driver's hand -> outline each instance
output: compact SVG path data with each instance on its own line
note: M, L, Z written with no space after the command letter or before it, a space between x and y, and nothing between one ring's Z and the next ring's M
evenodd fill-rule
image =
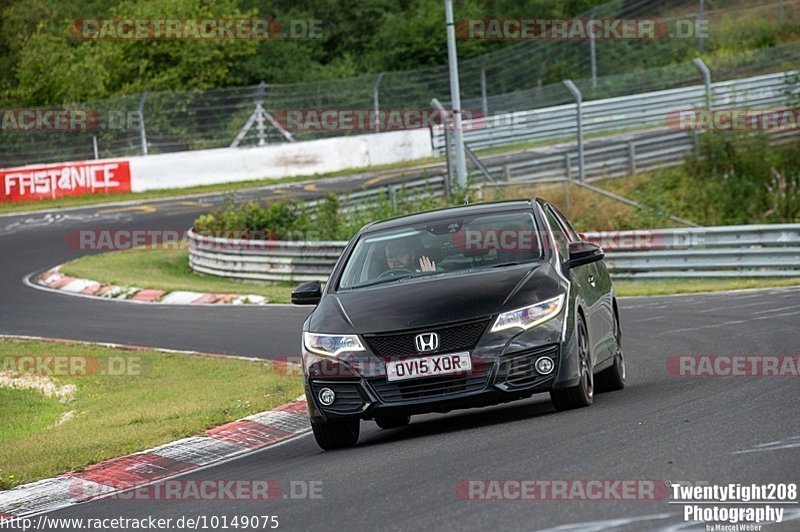
M434 261L425 256L421 256L419 260L420 270L418 271L427 272L436 272L436 266Z

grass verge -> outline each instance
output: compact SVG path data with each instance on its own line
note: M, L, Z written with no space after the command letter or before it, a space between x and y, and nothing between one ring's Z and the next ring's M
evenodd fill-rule
M150 250L142 251L130 250L86 256L64 265L62 271L68 275L114 284L164 290L185 290L205 292L240 294L253 294L266 296L271 303L289 303L292 290L297 284L272 284L229 280L193 273L189 267L185 250ZM614 282L618 296L640 296L674 294L754 288L763 288L800 285L800 277L785 278L739 278L636 280L618 280Z
M280 283L271 284L232 280L195 273L189 267L186 249L171 249L125 250L85 256L65 264L61 271L68 276L89 279L108 284L173 291L179 290L214 293L235 294L251 294L265 296L271 303L289 303L291 290L298 284Z
M301 378L276 373L270 365L258 362L146 351L115 349L89 344L67 344L56 342L0 339L0 361L5 369L17 366L14 357L74 357L85 362L84 376L68 371L71 375L45 378L58 387L76 387L67 399L44 396L45 383L34 389L10 389L7 382L0 390L0 490L49 477L199 433L210 427L273 408L296 398L303 393ZM70 418L58 423L66 413Z
M681 294L746 289L794 286L800 285L800 277L781 277L777 278L741 278L729 279L725 278L691 279L636 280L619 280L613 282L619 296L643 296Z

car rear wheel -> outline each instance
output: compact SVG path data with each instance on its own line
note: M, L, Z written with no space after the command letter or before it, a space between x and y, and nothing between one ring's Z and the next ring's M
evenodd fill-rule
M566 410L584 407L591 405L593 401L594 383L593 368L588 348L588 337L585 323L582 317L578 317L578 324L577 337L578 345L578 361L580 377L578 384L572 387L561 390L552 390L550 394L552 402L557 410Z
M379 417L375 417L375 421L378 427L382 429L387 429L398 428L406 426L410 423L410 416L383 416Z
M614 314L614 333L616 345L616 351L613 365L600 373L596 377L596 388L598 392L605 392L622 390L625 386L626 374L626 370L621 341L621 331L618 317L616 311Z
M325 450L332 450L354 446L358 441L360 430L360 419L354 419L352 420L347 420L311 422L312 429L316 440L319 446Z

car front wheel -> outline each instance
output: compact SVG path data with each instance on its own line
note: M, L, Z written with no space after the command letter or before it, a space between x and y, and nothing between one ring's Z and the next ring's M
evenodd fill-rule
M612 366L601 372L596 376L596 387L598 392L606 392L622 390L624 388L626 379L626 370L624 357L622 349L621 333L618 316L615 311L614 316L614 334L616 346L616 350Z
M323 450L332 450L354 446L358 440L360 432L360 419L353 419L351 420L323 421L312 421L311 424L313 433L318 444Z
M578 384L572 387L560 390L551 390L550 395L551 399L556 409L561 411L583 407L591 405L593 401L594 387L594 383L593 368L588 347L588 337L585 323L582 317L578 317L577 337L578 345L578 362L580 378Z

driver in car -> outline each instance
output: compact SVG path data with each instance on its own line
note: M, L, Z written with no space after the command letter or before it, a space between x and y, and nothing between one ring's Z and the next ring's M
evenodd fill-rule
M432 272L437 271L435 262L426 256L421 256L417 259L417 253L411 243L408 239L397 239L387 243L385 250L386 254L386 261L389 269L404 269L419 272Z

